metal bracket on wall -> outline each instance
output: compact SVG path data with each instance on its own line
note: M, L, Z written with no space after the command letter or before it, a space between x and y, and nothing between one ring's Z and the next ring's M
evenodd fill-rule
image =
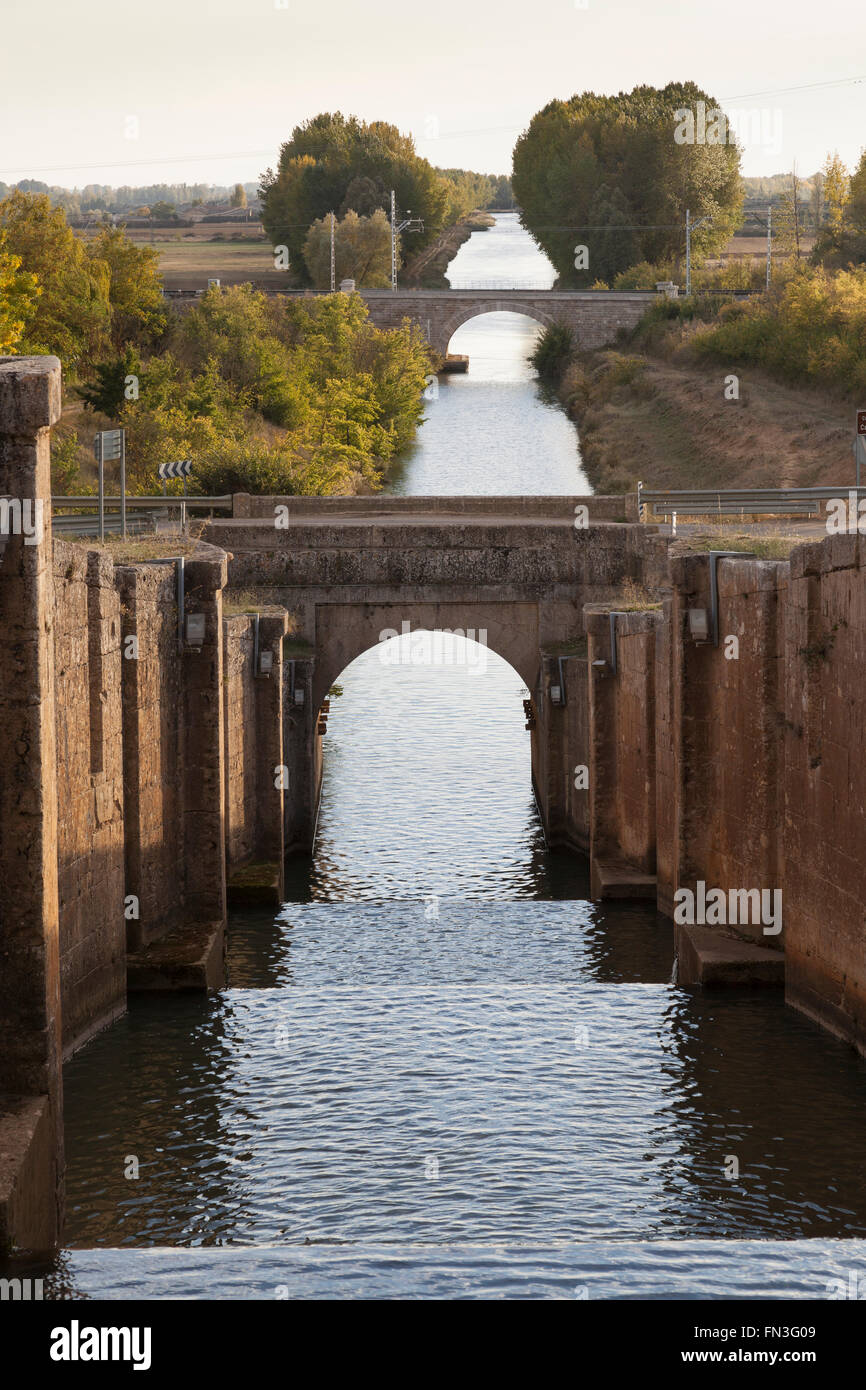
M174 563L176 567L177 579L178 637L179 652L183 653L185 646L184 624L185 620L185 556L165 556L158 559L139 560L134 563L156 565Z
M718 647L719 643L719 613L717 565L720 558L757 558L753 552L709 551L710 579L710 604L713 646Z
M616 630L615 622L618 617L623 616L627 616L625 612L621 611L609 611L610 640L610 663L612 674L617 675L617 653Z

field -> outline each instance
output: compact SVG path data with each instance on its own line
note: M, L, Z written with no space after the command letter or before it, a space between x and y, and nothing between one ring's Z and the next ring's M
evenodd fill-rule
M217 226L210 224L191 234L187 231L175 233L157 229L152 243L149 232L136 230L129 232L133 239L143 244L152 244L158 253L165 289L206 289L208 278L219 278L224 285L252 282L263 288L287 288L287 274L274 269L274 252L264 235L255 239L247 224ZM227 237L243 234L245 240L211 240L215 233Z

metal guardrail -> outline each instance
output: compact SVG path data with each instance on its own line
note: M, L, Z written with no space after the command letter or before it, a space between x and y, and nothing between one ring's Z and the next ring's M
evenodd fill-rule
M132 503L126 514L126 529L136 534L157 531L161 521L167 521L175 512L175 519L180 521L181 529L185 530L187 512L191 510L212 512L233 510L233 496L229 494L221 496L146 496L127 498L127 504ZM99 536L98 500L94 495L62 496L52 497L52 527L56 533L86 537ZM106 496L104 500L105 509L112 507L117 511L105 511L103 531L112 534L121 533L123 522L120 496ZM59 514L64 509L74 509L68 514Z
M188 509L233 510L233 494L218 496L185 496L163 495L127 496L127 504L137 509L160 509L184 506ZM76 496L60 495L52 497L52 512L56 511L60 508L88 509L97 507L97 495L86 495ZM120 507L120 496L105 496L105 506Z
M92 537L99 537L99 514L89 514L83 515L58 515L52 517L52 530L59 534ZM128 511L126 519L127 531L137 535L156 530L157 516L153 513ZM104 516L104 532L114 534L121 534L122 524L119 513Z
M699 490L660 490L647 488L638 483L638 514L643 518L646 510L662 516L679 515L756 515L793 514L817 516L822 514L824 503L836 499L848 500L853 493L859 501L866 498L866 487L858 488L844 484L810 488Z

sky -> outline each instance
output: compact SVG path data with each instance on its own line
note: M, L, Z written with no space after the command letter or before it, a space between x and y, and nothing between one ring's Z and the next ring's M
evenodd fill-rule
M391 122L415 135L418 151L435 164L509 173L514 141L540 106L587 89L611 95L643 83L660 86L671 80L694 80L731 113L750 113L742 170L748 176L796 170L808 177L834 149L853 167L866 141L866 11L854 0L725 0L724 5L685 0L470 0L437 5L398 0L42 0L0 0L0 40L5 48L0 106L0 181L31 177L60 185L252 181L276 161L280 145L296 124L325 109Z

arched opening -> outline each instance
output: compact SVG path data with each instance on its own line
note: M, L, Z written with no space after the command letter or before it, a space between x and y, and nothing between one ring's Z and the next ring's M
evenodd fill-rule
M486 374L498 370L502 372L504 363L509 361L513 374L521 366L542 330L554 322L547 313L530 304L482 302L478 304L461 307L446 323L441 331L440 344L442 352L469 355L471 368L476 373Z
M323 778L309 887L314 900L549 897L544 836L532 788L530 741L523 702L530 694L522 675L488 644L485 630L430 628L389 636L350 661L331 687L326 732L322 738Z

